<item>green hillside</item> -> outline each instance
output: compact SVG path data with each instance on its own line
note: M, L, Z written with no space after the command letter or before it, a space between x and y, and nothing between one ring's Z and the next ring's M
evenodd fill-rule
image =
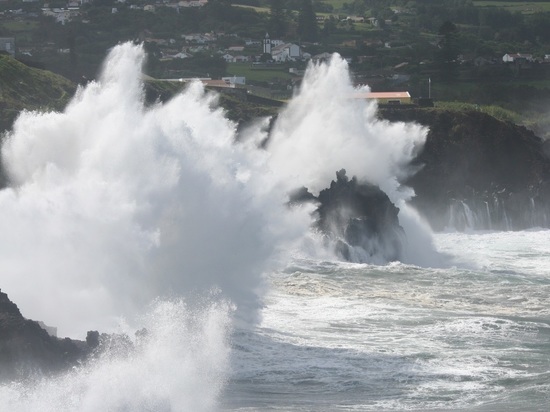
M64 78L51 72L27 66L7 55L0 55L0 130L10 129L20 110L61 110L76 91L76 85Z

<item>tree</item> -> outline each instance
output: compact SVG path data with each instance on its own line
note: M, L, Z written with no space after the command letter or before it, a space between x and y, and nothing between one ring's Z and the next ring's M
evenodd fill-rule
M439 49L436 53L435 59L438 66L440 77L442 80L449 81L455 80L458 76L458 63L457 61L460 50L458 39L458 29L453 23L447 20L440 27L438 31L440 38L438 45Z
M310 0L301 0L301 6L300 11L298 17L298 27L297 31L299 36L302 41L313 42L317 41L319 33L317 23L316 15L313 8L312 1Z
M270 15L268 25L268 31L273 38L281 37L285 34L287 25L284 8L284 0L270 0Z

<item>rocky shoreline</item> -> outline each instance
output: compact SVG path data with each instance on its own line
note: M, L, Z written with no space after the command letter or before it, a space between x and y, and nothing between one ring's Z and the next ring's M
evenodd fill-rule
M550 217L547 213L550 209L550 169L549 144L524 127L498 120L484 113L473 111L460 112L431 109L409 109L405 110L381 110L381 117L391 121L416 122L429 127L426 144L411 166L419 170L403 183L413 188L416 194L411 202L436 231L448 228L459 230L469 229L502 230L520 230L532 227L550 227Z

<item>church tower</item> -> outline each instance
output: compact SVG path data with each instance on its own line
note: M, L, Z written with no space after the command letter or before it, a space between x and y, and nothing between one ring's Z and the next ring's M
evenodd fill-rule
M263 53L266 54L270 54L271 56L271 41L267 32L263 40Z

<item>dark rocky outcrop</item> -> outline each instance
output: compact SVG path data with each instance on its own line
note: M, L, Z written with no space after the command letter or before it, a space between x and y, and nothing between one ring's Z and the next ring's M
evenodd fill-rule
M346 171L343 169L336 173L337 181L332 181L330 187L321 191L317 197L312 194L305 188L296 191L291 197L291 203L300 203L308 201L316 202L318 206L316 210L317 219L315 225L323 233L335 244L336 252L343 258L347 260L365 262L398 260L401 254L403 235L403 230L399 224L398 217L399 210L379 187L368 183L359 183L355 177L350 180L346 175Z
M427 219L436 231L451 226L458 230L473 226L478 229L522 229L535 226L548 227L550 223L547 216L550 204L550 164L543 141L526 128L498 120L486 114L477 111L463 112L429 109L383 110L381 116L392 121L414 121L430 127L425 147L414 162L421 169L404 183L414 188L416 195L412 203Z
M68 370L73 367L86 364L104 356L113 356L122 357L130 355L136 346L127 334L108 334L95 331L88 331L85 341L53 337L41 326L41 322L30 320L23 317L16 304L11 301L6 294L0 291L0 382L17 381L54 375ZM136 332L136 342L140 343L146 339L148 334L146 328Z
M11 302L6 294L0 291L0 381L11 380L37 375L49 374L61 371L77 364L86 356L89 350L85 342L68 339L60 339L50 335L35 321L24 318L15 304Z

